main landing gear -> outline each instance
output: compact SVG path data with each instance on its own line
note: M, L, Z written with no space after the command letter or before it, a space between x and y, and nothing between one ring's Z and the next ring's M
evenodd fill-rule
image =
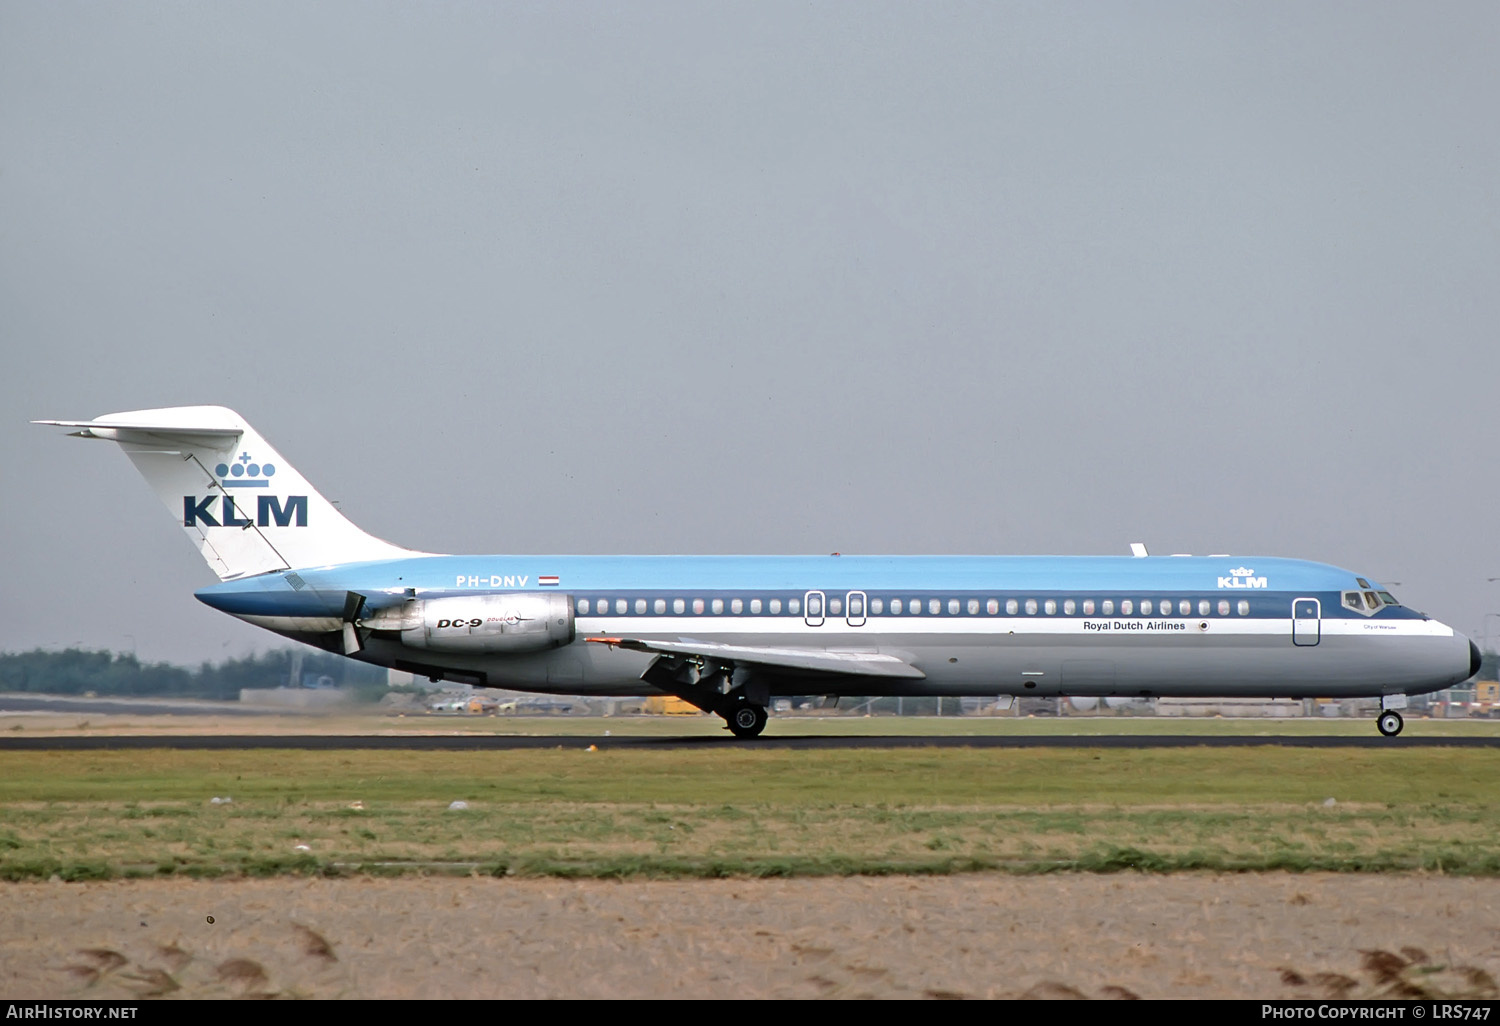
M1381 734L1388 737L1393 737L1399 734L1403 728L1404 722L1402 717L1398 712L1391 710L1385 710L1379 715L1376 725Z
M735 704L730 710L721 714L725 716L729 730L738 738L752 738L761 734L767 722L767 711L765 707L755 703L746 701Z
M706 659L694 660L676 655L661 655L656 658L641 676L644 681L668 693L676 695L695 706L723 717L729 730L738 738L747 739L760 735L766 726L769 691L765 681L757 681L753 675L745 675L737 686L733 685L734 670L731 665L715 663Z

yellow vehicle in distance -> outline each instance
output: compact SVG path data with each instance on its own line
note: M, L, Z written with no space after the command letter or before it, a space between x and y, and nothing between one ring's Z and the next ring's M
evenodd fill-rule
M1494 681L1476 681L1474 685L1475 690L1473 708L1473 714L1488 717L1494 717L1500 714L1500 682Z
M704 715L703 710L676 696L671 695L649 696L645 701L643 712L650 715L667 715L671 716Z

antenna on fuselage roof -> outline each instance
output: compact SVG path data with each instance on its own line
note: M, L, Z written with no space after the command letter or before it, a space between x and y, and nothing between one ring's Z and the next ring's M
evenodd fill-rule
M1131 542L1130 547L1133 557L1140 558L1148 556L1147 548L1142 542Z

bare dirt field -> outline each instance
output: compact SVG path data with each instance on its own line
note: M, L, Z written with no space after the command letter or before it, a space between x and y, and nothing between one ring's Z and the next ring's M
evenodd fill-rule
M1500 970L1500 889L1493 880L1430 876L1118 874L617 882L478 878L178 880L0 885L0 996L14 999L286 996L364 998L621 998L1016 997L1269 998L1439 996L1495 997Z

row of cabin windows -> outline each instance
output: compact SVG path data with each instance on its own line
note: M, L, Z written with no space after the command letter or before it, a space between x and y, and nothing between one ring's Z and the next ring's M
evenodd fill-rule
M1020 600L1012 598L1004 602L1005 615L1035 614L1056 615L1060 609L1063 615L1115 615L1117 603L1111 599ZM748 610L751 615L783 613L783 602L780 598L743 600L739 598L728 599L676 598L669 601L672 614L683 615L690 609L697 616L707 611L719 616L727 609L736 616ZM1187 599L1135 600L1125 599L1118 601L1119 615L1160 615L1194 615L1194 601ZM665 615L668 610L668 599L613 599L613 612L621 616L628 613ZM921 615L924 610L924 599L889 599L889 615ZM1232 603L1227 599L1196 601L1197 616L1230 616ZM963 602L957 598L945 600L947 615L980 615L981 601L975 597ZM593 608L600 616L610 613L611 599L576 599L576 613L588 616ZM844 598L837 596L827 598L828 616L844 616ZM864 617L864 597L856 593L850 597L850 617ZM944 599L925 599L927 615L942 615L945 607ZM888 602L878 597L868 600L870 615L884 615ZM986 615L999 615L1001 601L991 597L982 604ZM809 599L808 616L819 617L824 615L818 595ZM802 602L795 598L785 601L786 613L800 616ZM1250 601L1241 598L1232 609L1239 616L1249 615Z
M660 597L650 602L642 597L631 602L623 598L618 598L613 601L614 613L622 615L632 612L640 616L649 611L660 616L666 614L669 601ZM777 597L769 600L753 599L746 603L743 599L735 598L728 601L727 605L731 614L743 614L748 606L750 614L760 614L764 611L779 615L783 609L783 601ZM716 615L722 614L727 606L725 600L717 598L710 600L695 597L691 602L692 613L700 615L707 609ZM687 612L688 600L676 598L671 600L671 612L679 615ZM579 615L589 615L592 602L585 597L576 600L576 610ZM602 615L610 613L611 599L599 598L594 604L598 614ZM792 598L785 603L787 612L794 615L801 615L801 601Z

